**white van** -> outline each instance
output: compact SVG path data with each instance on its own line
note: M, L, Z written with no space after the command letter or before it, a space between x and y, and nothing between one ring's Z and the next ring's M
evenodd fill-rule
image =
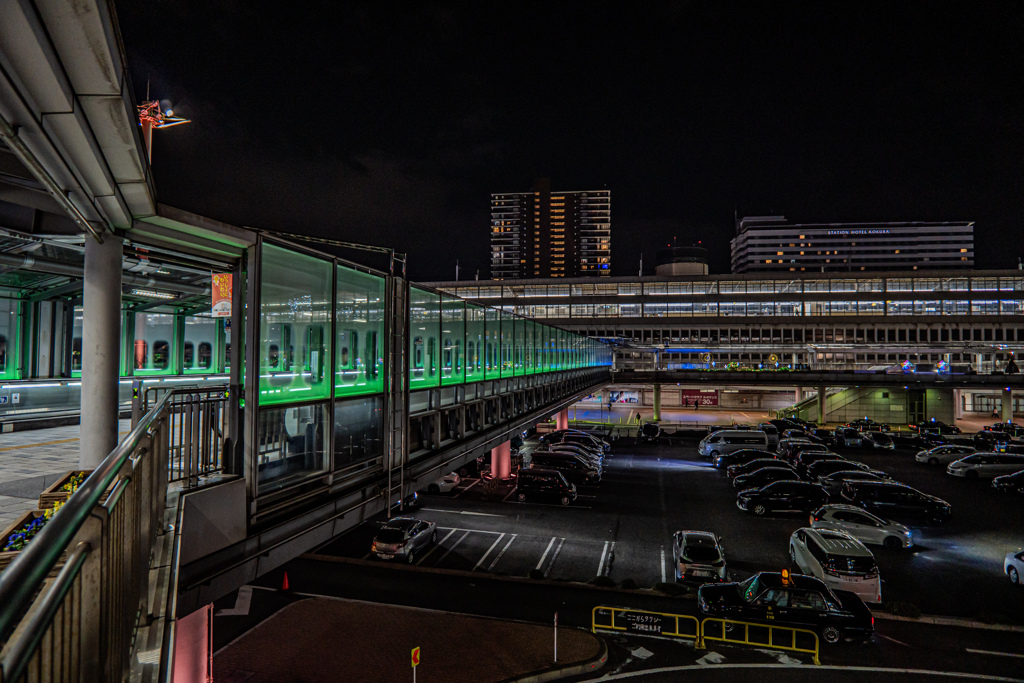
M768 438L764 431L746 430L720 430L709 435L700 442L698 452L701 456L713 458L719 455L728 454L741 449L749 449L768 450Z
M872 553L865 545L847 532L836 530L812 528L801 528L792 534L790 541L790 557L802 572L821 580L832 589L843 590L855 593L865 602L881 603L881 582L878 568Z

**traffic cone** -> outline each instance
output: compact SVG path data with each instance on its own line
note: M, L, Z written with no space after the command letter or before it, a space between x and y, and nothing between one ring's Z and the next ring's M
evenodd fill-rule
M284 573L282 585L281 590L284 591L289 591L289 584L288 575L286 571Z

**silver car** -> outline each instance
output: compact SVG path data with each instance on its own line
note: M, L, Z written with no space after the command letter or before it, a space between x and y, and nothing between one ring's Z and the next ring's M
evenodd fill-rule
M938 465L947 465L954 461L976 452L976 449L970 446L947 444L920 451L915 455L915 461L933 466Z
M903 525L883 519L857 506L841 504L824 505L810 515L810 526L816 529L828 529L846 532L863 543L868 544L882 545L889 549L909 548L913 546L912 531Z
M1015 473L1024 469L1024 455L987 452L989 453L976 453L950 463L947 467L947 473L954 476L972 478L993 478L997 476Z
M673 556L675 567L675 577L677 582L711 583L726 581L726 562L720 538L711 532L686 530L673 533Z
M387 560L399 558L411 564L417 554L429 545L436 542L437 532L436 522L426 521L408 517L396 517L387 521L378 532L373 541L371 550L378 558Z

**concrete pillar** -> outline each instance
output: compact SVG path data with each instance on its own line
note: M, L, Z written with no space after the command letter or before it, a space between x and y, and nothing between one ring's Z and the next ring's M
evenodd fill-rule
M210 658L209 650L211 622L210 615L213 605L208 605L195 612L177 620L176 626L174 650L173 683L208 683L213 672L209 670Z
M804 392L803 387L796 387L795 392L794 403L798 403L804 400Z
M1012 389L1009 387L1004 387L1002 392L1001 409L1001 420L1004 422L1009 422L1013 420L1013 406Z
M953 412L955 421L963 418L963 404L962 389L953 389L953 400L954 408Z
M661 418L661 384L655 384L653 390L653 422L659 422Z
M556 428L559 430L564 430L569 428L568 412L568 408L563 408L556 416Z
M504 480L509 478L511 471L510 442L506 441L497 447L493 448L491 452L491 472L494 479Z
M827 422L826 402L827 390L827 386L819 386L818 391L818 422L823 425Z
M83 301L82 373L79 468L92 470L116 447L118 440L118 395L120 347L122 261L123 249L121 240L110 234L105 234L103 244L88 236L85 241L85 255Z

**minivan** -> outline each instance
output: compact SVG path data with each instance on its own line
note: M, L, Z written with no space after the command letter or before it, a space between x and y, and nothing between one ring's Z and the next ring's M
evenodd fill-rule
M884 518L900 520L910 518L915 518L934 523L942 523L951 516L951 507L946 501L919 491L903 484L892 482L848 481L842 486L841 495L845 502L861 507Z
M562 473L569 482L575 484L580 484L584 483L591 484L599 483L601 479L601 471L592 464L579 456L569 453L545 452L535 451L531 456L531 465L539 468L556 470Z
M720 430L709 435L700 442L698 452L701 456L713 458L719 455L733 452L742 449L755 449L768 450L768 437L763 431L745 430Z
M881 603L881 584L878 568L872 553L863 543L844 531L827 529L801 528L792 534L789 548L791 558L803 573L816 577L833 589L853 592L866 602Z
M518 501L523 502L529 499L555 501L563 505L568 505L575 500L577 495L576 487L568 482L561 472L554 470L530 467L519 471L516 486L516 497Z

